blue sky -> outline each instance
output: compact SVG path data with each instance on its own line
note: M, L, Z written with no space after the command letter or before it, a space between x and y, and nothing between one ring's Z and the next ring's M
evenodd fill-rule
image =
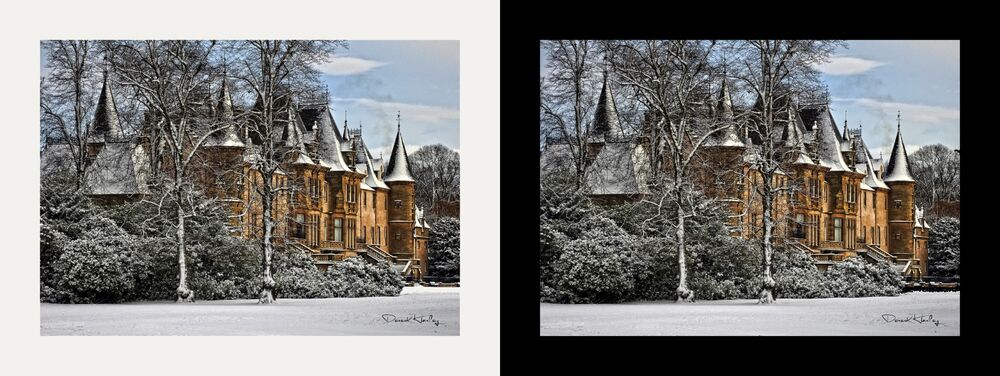
M395 136L397 110L401 113L403 138L409 152L415 151L419 146L441 143L453 149L459 149L459 41L382 41L366 40L362 41L349 41L349 49L340 51L331 62L320 67L330 91L335 120L342 128L345 109L349 128L357 128L360 121L366 143L375 156L381 151L388 155Z
M909 154L924 145L939 143L958 150L960 117L959 41L888 41L862 40L847 42L847 47L838 49L830 61L818 67L831 95L831 109L838 124L842 129L846 110L849 129L863 125L863 136L873 155L877 157L880 151L888 155L895 137L897 110L901 115L901 129ZM544 54L540 66L543 76L545 71Z
M849 128L856 128L860 122L863 126L863 137L875 156L881 149L887 156L895 136L897 110L901 115L901 128L907 151L911 153L920 146L941 143L953 149L959 149L960 103L960 87L959 68L960 56L959 41L864 41L848 41L848 47L837 51L831 62L818 67L831 93L831 108L838 123L842 128L846 109Z
M357 128L361 123L366 144L375 156L381 151L388 157L396 132L396 113L400 111L403 136L408 152L413 153L421 146L439 143L459 151L459 41L414 41L360 40L348 42L348 49L338 50L330 62L318 67L323 73L322 79L329 87L335 119L342 130L345 109L350 129ZM44 53L42 60L42 75L46 75Z

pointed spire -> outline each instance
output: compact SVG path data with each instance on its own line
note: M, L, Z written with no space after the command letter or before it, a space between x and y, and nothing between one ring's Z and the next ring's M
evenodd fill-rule
M816 164L808 155L805 145L804 138L796 118L796 111L793 109L789 111L789 119L786 125L786 128L782 136L784 140L784 146L792 150L796 150L798 155L795 164Z
M898 132L900 128L901 118L901 113L898 109L897 112L897 130Z
M294 164L313 164L315 163L307 154L305 147L303 134L304 128L301 123L301 119L297 115L299 112L298 106L294 104L288 109L289 119L286 130L287 139L285 141L285 146L296 149L298 152L298 156Z
M732 121L733 114L727 82L724 76L719 96L719 113L725 123L726 128L716 132L707 139L705 141L703 145L709 147L745 147L745 145L740 139L736 132L735 125Z
M884 181L889 182L901 181L906 182L915 182L910 172L910 168L907 154L905 149L905 145L902 138L899 122L900 115L898 113L897 118L897 134L886 170L884 174Z
M92 141L102 142L106 139L119 139L123 137L123 133L112 91L108 81L109 76L105 67L102 89L98 101L91 132Z
M237 133L236 126L233 121L234 117L231 94L228 85L228 81L224 68L224 73L219 96L218 108L217 112L221 118L221 122L220 126L226 126L226 128L215 133L205 142L204 146L209 147L244 147L245 145L240 139Z
M348 125L347 116L347 112L345 108L344 113L345 111L344 120L344 133L343 131L344 139L346 140L350 138L349 136Z
M847 112L846 108L845 110L844 127L843 136L842 138L846 140L847 139L849 139L848 132Z
M341 146L337 136L334 124L332 122L321 121L314 128L316 131L317 157L318 155L320 165L328 168L332 171L348 171L349 169L343 158Z
M397 133L389 161L387 165L384 180L386 182L391 182L404 181L413 182L414 180L410 172L409 161L402 138L399 121L399 116L397 113Z
M728 80L724 73L718 103L719 110L718 112L724 120L732 120L733 118L732 102L730 92L728 86Z
M603 81L602 89L598 101L591 133L595 136L609 135L612 137L623 137L624 133L621 127L620 122L612 93L610 87L607 82L607 75L605 75Z

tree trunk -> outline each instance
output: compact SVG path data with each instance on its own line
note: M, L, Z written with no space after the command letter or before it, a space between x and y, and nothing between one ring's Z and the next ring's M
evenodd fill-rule
M178 257L179 263L179 284L176 292L178 297L177 302L194 302L194 292L187 287L186 278L187 277L185 255L186 251L185 236L185 219L182 207L181 188L175 186L175 197L177 201L177 215L178 219L177 226Z
M264 178L265 182L264 185L262 205L263 213L263 228L264 232L262 240L262 285L259 300L259 304L270 304L275 301L272 291L276 284L273 278L271 268L273 249L272 238L274 225L271 217L273 200L273 193L270 184L270 179Z
M678 223L676 231L678 246L679 280L677 291L677 302L694 302L694 292L687 288L686 273L685 246L685 242L684 238L685 234L685 215L680 198L680 191L679 188L677 192L678 208Z
M763 216L764 232L762 240L762 245L763 255L762 264L763 268L762 273L763 282L759 300L759 304L768 304L774 302L773 291L776 283L772 277L771 272L772 244L773 222L771 218L772 204L774 198L769 184L765 182L765 190L763 204ZM765 181L768 180L765 176Z

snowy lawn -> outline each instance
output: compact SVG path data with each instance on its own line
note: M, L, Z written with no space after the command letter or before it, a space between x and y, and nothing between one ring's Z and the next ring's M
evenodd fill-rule
M404 287L400 297L313 299L280 299L276 304L263 306L252 300L200 301L195 303L179 304L171 302L143 302L120 304L41 304L41 335L459 335L459 287Z
M893 297L813 299L780 299L771 305L758 305L755 300L700 301L693 304L679 304L664 301L615 304L541 304L540 323L540 335L880 335L959 335L960 324L959 305L959 292L913 292Z

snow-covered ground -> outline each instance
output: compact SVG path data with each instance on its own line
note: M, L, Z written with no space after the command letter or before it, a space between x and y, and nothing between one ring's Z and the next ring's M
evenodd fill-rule
M816 299L780 299L771 305L758 305L755 300L702 301L691 304L679 304L664 301L617 304L586 304L570 305L541 303L540 335L792 335L959 335L960 324L959 305L960 292L912 292L894 297Z
M179 304L171 302L144 302L120 304L41 304L40 325L42 335L459 335L459 287L420 287L405 287L399 297L316 299L281 299L274 305L258 305L254 300L202 301L191 304Z

